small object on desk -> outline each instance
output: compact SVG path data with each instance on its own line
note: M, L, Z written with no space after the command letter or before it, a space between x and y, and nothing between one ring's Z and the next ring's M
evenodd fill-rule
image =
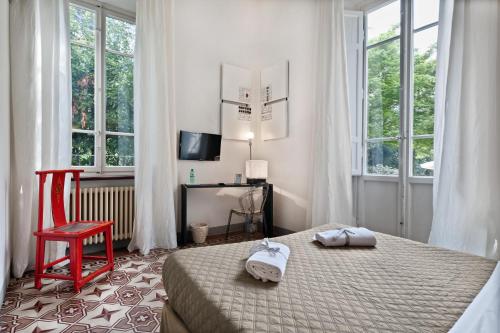
M234 183L237 184L241 184L242 176L242 174L241 173L237 173L236 175L235 173L235 178Z
M219 182L218 185L223 186L226 184L222 182Z
M190 169L189 178L189 184L192 184L190 185L196 184L196 179L195 172L194 168L192 168Z

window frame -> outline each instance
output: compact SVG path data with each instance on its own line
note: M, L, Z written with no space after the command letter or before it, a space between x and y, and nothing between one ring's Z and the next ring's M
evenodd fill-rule
M135 132L131 133L114 132L106 130L106 70L105 66L106 46L106 18L109 17L127 22L135 25L135 18L134 14L117 8L113 6L106 5L98 1L84 0L70 0L69 5L83 8L94 11L96 16L95 29L95 74L94 97L94 130L89 130L71 129L72 133L94 133L94 166L72 166L73 169L83 169L88 176L129 176L134 174L135 166L111 166L106 166L106 135L125 136L135 136ZM126 57L131 55L123 54ZM134 165L135 165L135 155L134 157Z
M363 82L364 86L364 99L365 101L363 109L363 164L362 177L378 180L396 181L407 179L412 182L421 183L432 183L434 176L419 176L413 174L413 143L415 139L434 139L434 134L415 135L413 126L414 124L414 109L413 105L414 97L414 51L413 46L414 36L416 33L430 29L439 25L439 19L414 29L414 12L413 7L416 0L404 1L406 0L388 0L367 9L364 13L364 71L365 73ZM400 47L400 119L399 135L392 137L388 137L368 138L368 51L369 49L390 43L399 39ZM368 14L392 3L396 1L400 2L400 28L399 35L394 36L370 45L368 43ZM399 171L397 175L389 175L368 173L368 147L369 143L380 143L386 141L398 141L400 147L399 152Z
M403 75L402 52L403 41L402 36L403 35L402 4L400 0L388 0L370 8L364 12L364 23L365 27L364 32L364 72L365 72L363 84L364 84L364 101L365 99L363 114L363 154L362 177L372 177L375 179L385 179L389 181L397 181L401 176L401 162L399 162L398 175L380 174L368 173L368 145L371 143L382 143L385 141L398 141L400 146L400 154L399 161L401 158L401 153L402 149L401 145L402 137L401 132L402 108L402 104L401 85L400 88L400 99L399 103L400 123L400 131L397 136L389 137L368 138L369 101L368 94L368 51L369 49L389 44L395 41L399 41L400 47L400 83ZM399 34L370 45L368 41L368 14L384 7L396 1L400 1L400 23Z
M411 67L410 80L410 104L408 116L408 129L409 133L408 138L408 170L409 178L416 179L434 179L434 171L432 176L422 176L414 174L414 160L413 155L414 151L413 144L416 139L430 139L435 140L435 133L429 134L414 134L414 89L414 66L415 62L414 51L414 45L413 43L415 34L434 28L439 26L439 19L418 28L414 28L413 11L412 7L411 30L411 44L410 59L409 59Z

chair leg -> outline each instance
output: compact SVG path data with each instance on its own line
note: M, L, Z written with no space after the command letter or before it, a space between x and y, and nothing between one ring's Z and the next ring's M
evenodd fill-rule
M41 237L37 237L36 244L36 254L35 275L35 287L36 289L40 289L42 288L41 277L42 273L43 275L43 269L45 257L45 239Z
M109 266L110 264L110 271L114 271L114 260L113 251L112 236L111 227L110 227L106 230L105 234L106 248L106 255L108 263Z
M267 237L267 227L266 223L265 214L262 214L261 216L263 232L264 236Z
M71 274L73 279L75 292L80 293L80 287L82 268L82 255L83 257L82 248L82 239L74 239L69 242L70 246L70 262Z
M230 211L228 219L228 222L226 230L225 240L226 240L227 242L229 233L230 227L230 225L232 217L233 211Z

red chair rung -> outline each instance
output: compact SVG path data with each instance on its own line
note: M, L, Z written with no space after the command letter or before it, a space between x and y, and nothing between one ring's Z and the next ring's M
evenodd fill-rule
M36 248L35 287L39 289L42 287L41 278L73 280L75 291L79 292L83 285L95 277L103 273L114 269L112 241L112 229L113 221L80 221L80 175L84 170L69 170L49 170L36 172L39 177L39 196L38 219L38 227L34 235L37 241ZM83 256L83 240L101 232L105 234L106 248L106 256ZM64 192L67 174L71 174L75 183L75 221L67 221L64 205ZM61 241L69 243L70 254L48 263L44 263L45 253L45 242L50 241ZM43 229L44 186L48 175L51 175L51 204L53 227ZM107 260L107 264L82 279L82 259ZM43 273L46 269L69 259L71 275Z

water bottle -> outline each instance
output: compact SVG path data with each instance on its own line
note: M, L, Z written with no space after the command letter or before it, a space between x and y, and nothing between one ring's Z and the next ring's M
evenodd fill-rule
M196 184L196 180L195 171L192 167L190 170L189 177L189 184Z

